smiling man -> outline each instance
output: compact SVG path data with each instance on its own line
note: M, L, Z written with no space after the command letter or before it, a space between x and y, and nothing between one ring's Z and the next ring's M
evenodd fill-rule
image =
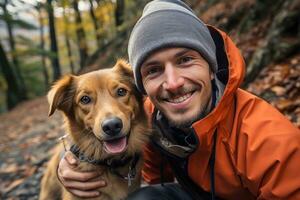
M300 169L300 131L295 127L280 113L270 105L261 99L239 88L243 79L245 68L243 59L234 43L225 33L211 26L205 25L192 11L186 4L178 0L156 0L146 4L142 16L136 24L131 34L128 47L129 60L133 68L136 85L141 92L148 96L145 105L152 117L152 122L157 131L151 142L145 148L145 162L142 174L144 179L150 186L144 187L130 195L129 199L133 200L140 199L146 200L155 199L244 199L300 199ZM76 172L71 169L76 163L68 152L59 165L58 176L65 186L76 195L83 197L93 197L99 195L96 189L106 184L97 179L97 172ZM164 182L172 182L167 184L157 184Z

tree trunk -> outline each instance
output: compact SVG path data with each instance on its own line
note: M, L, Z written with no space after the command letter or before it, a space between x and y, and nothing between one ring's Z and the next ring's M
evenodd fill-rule
M53 70L53 80L57 80L61 75L61 71L60 68L58 51L56 38L55 27L55 22L53 10L52 4L52 0L47 0L47 9L49 21L49 27L50 43L50 48L52 52L56 56L51 57L51 61Z
M90 13L93 23L95 31L96 38L98 46L98 48L101 48L101 37L99 31L99 19L98 21L95 15L93 4L93 1L91 0L89 0L90 6Z
M69 38L69 25L68 27L69 22L65 12L65 6L63 6L63 14L65 30L64 31L65 41L67 49L68 56L70 64L70 69L72 74L76 73L75 72L75 69L73 61L72 56L71 46Z
M16 50L14 37L13 35L12 20L11 16L7 10L6 6L8 5L8 1L6 0L5 1L5 2L3 6L2 6L5 18L5 22L7 27L9 44L11 52L11 55L13 66L15 70L15 74L19 83L18 85L20 86L23 92L22 95L23 96L22 99L27 99L27 94L25 82L21 72L18 60L16 56Z
M124 20L125 4L124 0L117 0L116 3L115 17L115 21L117 22L115 22L117 27L123 24Z
M76 23L76 31L78 43L79 50L80 56L80 68L82 69L85 65L88 55L87 51L88 51L87 47L87 43L85 33L83 28L82 21L80 13L78 6L78 0L73 0L73 7L75 11Z
M0 61L1 59L0 66L1 70L4 77L6 81L7 85L7 97L6 95L7 103L7 108L10 109L11 109L17 105L17 104L23 100L25 100L24 97L24 95L22 95L22 91L18 83L17 78L14 73L13 69L11 67L4 50L0 41Z
M40 47L43 52L45 48L44 34L44 30L43 21L42 12L40 7L36 7L39 14L40 31ZM42 70L44 77L45 91L47 91L49 86L49 76L46 65L46 59L44 54L42 52L41 56L42 66Z

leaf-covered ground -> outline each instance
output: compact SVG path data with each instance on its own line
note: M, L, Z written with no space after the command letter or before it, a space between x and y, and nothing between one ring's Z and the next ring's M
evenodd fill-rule
M52 147L57 143L57 138L63 134L62 126L62 118L58 113L49 118L48 115L48 104L45 97L41 97L32 101L24 102L10 112L0 116L0 180L0 199L37 199L42 172L51 152Z
M291 121L300 129L300 65L300 54L299 54L289 59L284 62L273 65L268 66L262 71L254 82L249 85L248 90L257 95L263 98L269 102L275 107L279 110Z

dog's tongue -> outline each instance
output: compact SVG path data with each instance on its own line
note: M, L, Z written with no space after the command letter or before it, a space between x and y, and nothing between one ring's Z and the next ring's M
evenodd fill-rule
M119 153L123 152L126 148L127 144L127 139L128 138L124 137L119 139L109 141L105 141L104 143L105 149L107 153Z

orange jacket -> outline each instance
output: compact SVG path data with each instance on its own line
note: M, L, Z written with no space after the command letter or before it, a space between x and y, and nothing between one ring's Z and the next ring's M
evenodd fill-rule
M203 119L195 122L192 126L195 131L200 142L195 152L190 155L188 159L188 173L191 179L200 187L206 191L210 191L209 159L211 152L213 140L213 132L217 129L215 170L215 192L217 196L226 199L291 199L295 200L300 198L300 131L278 111L263 100L239 88L243 78L245 67L244 61L238 49L229 37L223 32L216 30L222 36L225 50L228 61L229 76L224 93L220 101L212 112ZM145 181L149 183L159 183L160 179L160 156L149 144L145 149L145 165L142 173ZM153 113L153 106L148 99L145 103L145 107ZM164 177L173 177L169 168L167 175L166 173ZM208 27L211 29L217 30L212 27Z

